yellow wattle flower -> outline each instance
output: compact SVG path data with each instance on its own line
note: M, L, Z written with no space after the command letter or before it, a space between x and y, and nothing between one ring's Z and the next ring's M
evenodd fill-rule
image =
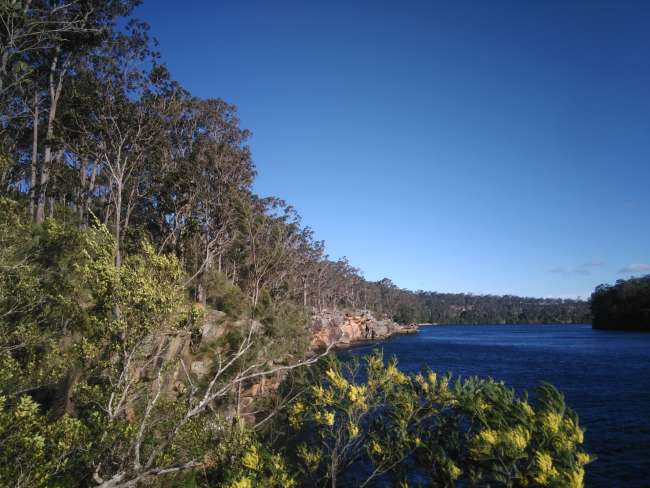
M299 414L305 411L305 407L303 403L301 402L297 402L293 405L292 410L294 414Z
M576 455L576 459L579 464L583 465L588 464L591 460L589 454L582 452L578 452Z
M351 422L350 422L348 426L348 428L349 434L351 438L355 438L358 436L359 432L359 427L355 424Z
M552 433L558 433L560 425L562 421L562 416L555 412L549 412L544 415L543 420L543 425L546 430Z
M491 429L488 429L481 431L478 436L479 439L483 442L487 444L492 445L496 444L498 441L498 433L495 431Z
M329 426L333 426L335 421L335 414L332 412L327 412L323 414L322 418L324 423Z
M312 386L311 390L314 397L320 400L321 399L325 396L325 392L324 388L320 385L315 385L317 386Z
M478 406L478 410L481 412L484 412L490 410L491 406L491 405L485 402L481 402Z
M298 448L298 455L302 458L304 462L310 466L314 466L318 464L321 458L321 454L319 450L312 451L308 449L306 445L302 444Z
M519 427L510 431L506 433L507 442L513 446L520 451L524 450L530 441L531 433L524 429Z
M253 488L252 481L248 478L242 478L234 482L229 485L229 488Z
M454 480L458 479L461 475L462 474L462 470L452 462L449 466L448 470L449 470L450 477Z
M570 488L584 488L584 477L585 473L584 468L581 466L569 473L567 486Z
M370 446L370 452L375 455L379 456L383 453L383 449L381 445L375 440L372 440Z
M247 468L253 470L257 470L259 466L259 461L260 463L259 457L256 446L251 446L250 450L246 452L242 459L242 464Z
M354 404L359 407L363 406L365 403L365 388L361 386L351 385L347 393L348 399Z
M536 463L539 470L539 472L535 478L535 479L539 484L544 486L548 485L550 481L558 475L557 469L553 466L553 461L551 456L547 453L538 451L535 454Z
M347 388L348 382L336 372L331 369L326 370L326 375L332 384L338 388L342 390Z
M390 364L386 370L387 375L389 379L398 384L403 384L407 382L409 378L405 374L398 370L394 364Z

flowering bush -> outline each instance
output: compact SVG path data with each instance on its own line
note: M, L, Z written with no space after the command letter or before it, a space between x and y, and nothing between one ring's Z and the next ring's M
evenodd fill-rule
M294 452L306 484L335 486L338 477L357 486L365 486L382 477L407 486L409 481L415 479L430 486L542 486L579 488L583 486L584 467L592 458L581 449L584 434L574 413L565 406L563 397L552 385L544 384L538 388L535 402L530 404L526 396L519 397L502 383L489 379L470 378L463 381L429 371L408 375L399 371L395 360L385 362L380 352L367 357L363 368L355 361L346 364L332 359L324 369L322 379L306 389L306 394L290 407L287 420L296 433L296 448Z

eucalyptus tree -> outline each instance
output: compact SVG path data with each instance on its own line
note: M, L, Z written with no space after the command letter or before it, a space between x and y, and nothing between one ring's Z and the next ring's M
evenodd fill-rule
M313 231L309 228L305 228L302 233L302 238L299 244L296 255L297 259L296 267L300 285L299 292L303 307L307 307L316 303L313 298L317 278L318 268L325 254L325 245L324 241L313 241Z
M254 307L258 303L262 290L266 288L271 293L278 290L290 272L292 253L297 248L301 238L300 218L293 208L280 199L272 198L254 198L249 202L241 202L239 216L239 224L241 239L241 244L247 251L247 258L244 264L244 285L249 294Z
M161 249L169 247L170 243L175 243L178 252L182 253L191 275L190 282L194 282L198 301L205 302L205 282L212 269L222 270L224 255L237 237L236 228L238 202L251 199L251 186L255 172L249 149L245 144L250 132L240 127L235 107L219 99L202 100L190 97L181 108L182 114L171 126L171 140L176 141L168 150L165 159L169 163L162 175L158 203L164 211L158 215L159 232L162 238Z
M43 14L42 25L46 26L45 36L48 40L38 58L34 58L34 64L44 72L44 110L47 114L45 125L45 139L36 200L35 216L36 223L44 220L47 187L50 177L51 166L55 156L62 161L62 151L61 142L56 137L57 110L69 75L73 73L80 58L90 50L98 45L114 28L114 23L117 17L127 15L137 3L133 0L108 1L104 0L93 0L85 2L57 0L53 1L26 2L27 16ZM53 20L60 28L47 30Z
M84 152L76 155L79 167L80 183L94 185L98 171L102 176L103 195L106 200L103 210L104 222L111 222L115 240L115 257L118 267L121 261L124 237L140 199L149 194L149 182L148 173L159 155L159 143L163 137L164 115L161 111L170 86L170 80L166 69L157 63L157 54L152 48L145 24L133 21L128 26L125 32L117 34L86 58L78 87L89 91L85 95L92 104L90 110L83 110L73 115L73 125L79 140L76 149ZM91 159L93 168L88 181L88 163Z

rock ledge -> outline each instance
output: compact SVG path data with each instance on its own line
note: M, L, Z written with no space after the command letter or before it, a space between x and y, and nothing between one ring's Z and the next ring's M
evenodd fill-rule
M377 340L382 340L397 334L412 333L418 333L417 324L401 325L388 319L378 319L370 312L365 310L352 312L346 312L338 310L325 310L312 316L311 329L312 334L311 343L312 349L324 348L334 343L339 347L345 347L359 342Z

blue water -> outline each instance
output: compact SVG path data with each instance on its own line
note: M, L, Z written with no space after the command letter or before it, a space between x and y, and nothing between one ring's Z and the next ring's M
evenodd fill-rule
M350 354L365 354L378 347L383 348L386 357L397 356L402 371L416 371L426 365L441 373L450 371L456 375L492 377L505 382L519 391L527 390L531 392L540 381L550 381L565 394L567 404L579 414L582 426L586 428L585 445L587 451L597 456L598 460L587 466L586 486L596 488L628 487L633 488L650 487L650 333L594 331L590 325L561 326L515 325L455 326L424 326L417 335L401 335L380 343L369 343L350 349Z

